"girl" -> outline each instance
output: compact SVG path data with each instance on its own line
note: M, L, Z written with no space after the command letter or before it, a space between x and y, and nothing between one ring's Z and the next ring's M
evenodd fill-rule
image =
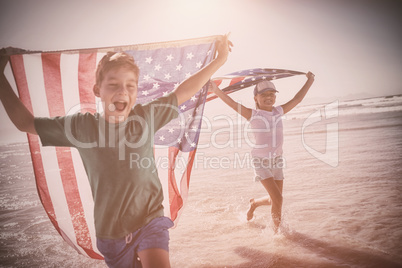
M259 199L250 199L250 206L247 213L247 221L251 220L255 209L260 206L265 205L272 205L271 210L271 215L273 220L275 233L277 232L281 221L283 179L284 179L282 170L284 162L282 156L283 130L281 117L292 109L303 100L314 81L314 75L309 71L306 75L307 79L306 83L293 98L285 104L278 106L274 106L275 103L277 90L272 82L266 80L258 83L254 89L254 98L257 109L250 109L236 102L230 97L221 91L214 82L210 82L209 90L213 92L228 105L250 122L251 128L255 138L255 143L251 152L252 158L252 164L255 174L255 181L260 181L263 186L270 195Z

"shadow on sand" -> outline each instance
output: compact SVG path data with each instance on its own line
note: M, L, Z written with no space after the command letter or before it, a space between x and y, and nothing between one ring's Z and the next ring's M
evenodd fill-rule
M393 268L402 267L402 263L391 260L392 256L385 255L385 253L379 253L372 250L365 251L356 249L337 246L323 241L318 240L297 232L294 232L284 235L289 242L295 244L295 246L302 247L314 252L322 261L317 260L301 259L296 256L294 258L280 254L266 252L245 247L237 247L234 252L248 261L238 265L230 266L203 266L204 268L211 267L255 268L282 267L358 267Z

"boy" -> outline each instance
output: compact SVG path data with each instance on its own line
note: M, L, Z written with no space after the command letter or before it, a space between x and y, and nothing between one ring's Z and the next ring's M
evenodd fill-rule
M100 114L75 114L71 116L51 118L35 118L15 95L4 75L4 70L9 58L3 55L0 60L0 98L10 119L19 130L40 136L43 146L67 146L77 148L83 161L89 180L94 200L94 215L98 249L104 256L106 264L111 267L170 267L168 248L169 235L167 230L174 225L171 220L163 216L163 197L161 184L155 169L153 158L153 136L156 131L177 116L177 107L195 94L226 61L232 44L226 36L220 36L217 48L218 56L204 68L180 84L178 88L169 95L147 104L134 106L137 96L139 71L132 57L124 53L108 53L99 63L96 73L96 82L93 89L94 94L101 99L104 112ZM143 158L148 158L153 165L146 168L131 167L129 154L135 154Z

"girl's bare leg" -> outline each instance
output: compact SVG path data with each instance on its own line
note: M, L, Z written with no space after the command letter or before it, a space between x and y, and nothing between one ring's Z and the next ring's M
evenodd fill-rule
M281 221L281 214L283 198L282 196L283 182L282 180L276 180L276 182L273 178L269 178L261 181L262 184L269 194L271 201L272 206L271 209L271 214L274 224L274 230L276 233L278 229Z
M255 199L254 198L250 199L250 204L249 208L247 212L247 220L250 221L253 217L254 212L257 207L267 205L271 205L271 201L269 196L266 196L261 198Z

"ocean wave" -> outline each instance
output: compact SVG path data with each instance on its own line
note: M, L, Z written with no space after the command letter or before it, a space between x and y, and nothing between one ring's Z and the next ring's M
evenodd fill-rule
M393 95L395 96L373 97L375 98L341 101L336 100L329 103L327 103L308 105L303 106L303 105L297 107L286 115L287 119L300 119L310 117L325 116L325 110L330 104L332 110L336 109L340 116L354 115L359 114L363 114L378 113L389 112L402 111L402 95ZM322 112L317 113L318 109Z

